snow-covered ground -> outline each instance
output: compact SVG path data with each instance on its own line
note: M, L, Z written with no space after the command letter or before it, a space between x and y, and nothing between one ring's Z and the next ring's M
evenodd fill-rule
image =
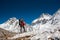
M26 36L32 35L30 39L33 40L48 40L48 38L54 38L52 39L58 38L60 38L60 30L59 32L60 28L60 8L57 12L52 15L47 14L43 14L38 18L32 21L32 25L28 25L27 23L26 28L26 30L27 32L20 34L16 34L15 36L11 37L9 37L9 39L13 39ZM0 28L6 29L6 30L14 32L20 32L20 29L18 23L19 23L18 19L14 18L9 19L7 22L6 22L2 24L0 24ZM60 40L60 39L59 39L59 40Z

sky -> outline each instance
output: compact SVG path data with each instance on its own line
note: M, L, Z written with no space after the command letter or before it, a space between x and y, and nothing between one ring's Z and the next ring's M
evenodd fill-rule
M22 17L23 17L24 21L27 23L31 24L31 22L37 18L43 13L48 13L52 15L60 8L60 0L0 0L0 24L4 23L6 21L10 18L15 17L18 19Z

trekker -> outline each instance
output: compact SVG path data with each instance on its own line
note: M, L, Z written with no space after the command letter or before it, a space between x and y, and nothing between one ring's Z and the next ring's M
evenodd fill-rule
M24 31L25 32L26 32L25 27L24 28L25 24L25 23L22 17L20 20L19 18L19 21L20 31L22 34L22 27Z

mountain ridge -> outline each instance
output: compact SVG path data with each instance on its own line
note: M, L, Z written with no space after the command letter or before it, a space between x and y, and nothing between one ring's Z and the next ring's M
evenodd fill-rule
M55 37L57 37L60 38L60 34L59 34L60 32L59 30L60 30L60 18L59 17L60 17L60 9L55 14L51 15L50 14L42 14L40 17L32 21L32 24L31 25L28 24L25 26L27 29L26 30L30 30L25 33L25 36L31 35L29 33L35 34L35 35L33 35L33 37L31 37L31 40L36 39L37 40L39 39L39 40L46 40L51 37L51 36L52 35L53 39L55 39ZM20 29L18 30L19 27L16 26L19 26L19 24L18 25L19 22L18 19L15 18L12 18L6 22L0 25L0 28L9 27L9 28L4 28L7 29L8 31L12 31L12 32L15 31L15 32L18 32L19 31L20 32ZM15 36L17 38L22 36L18 36L18 34L17 34L12 37L11 37L13 39ZM23 36L24 33L20 34L19 35L22 35ZM37 32L35 33L35 31ZM58 34L58 35L55 34ZM13 20L11 21L11 20ZM11 22L13 22L11 23ZM13 28L15 28L13 29ZM34 31L32 32L32 31ZM17 35L17 37L16 36ZM17 22L17 23L16 22ZM53 35L52 35L53 34ZM58 36L59 35L59 36ZM36 39L37 38L37 39Z

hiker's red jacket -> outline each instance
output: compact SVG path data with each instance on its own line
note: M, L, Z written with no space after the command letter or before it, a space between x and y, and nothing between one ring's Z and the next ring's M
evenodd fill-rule
M21 27L25 25L25 22L21 21L19 25L21 26Z

